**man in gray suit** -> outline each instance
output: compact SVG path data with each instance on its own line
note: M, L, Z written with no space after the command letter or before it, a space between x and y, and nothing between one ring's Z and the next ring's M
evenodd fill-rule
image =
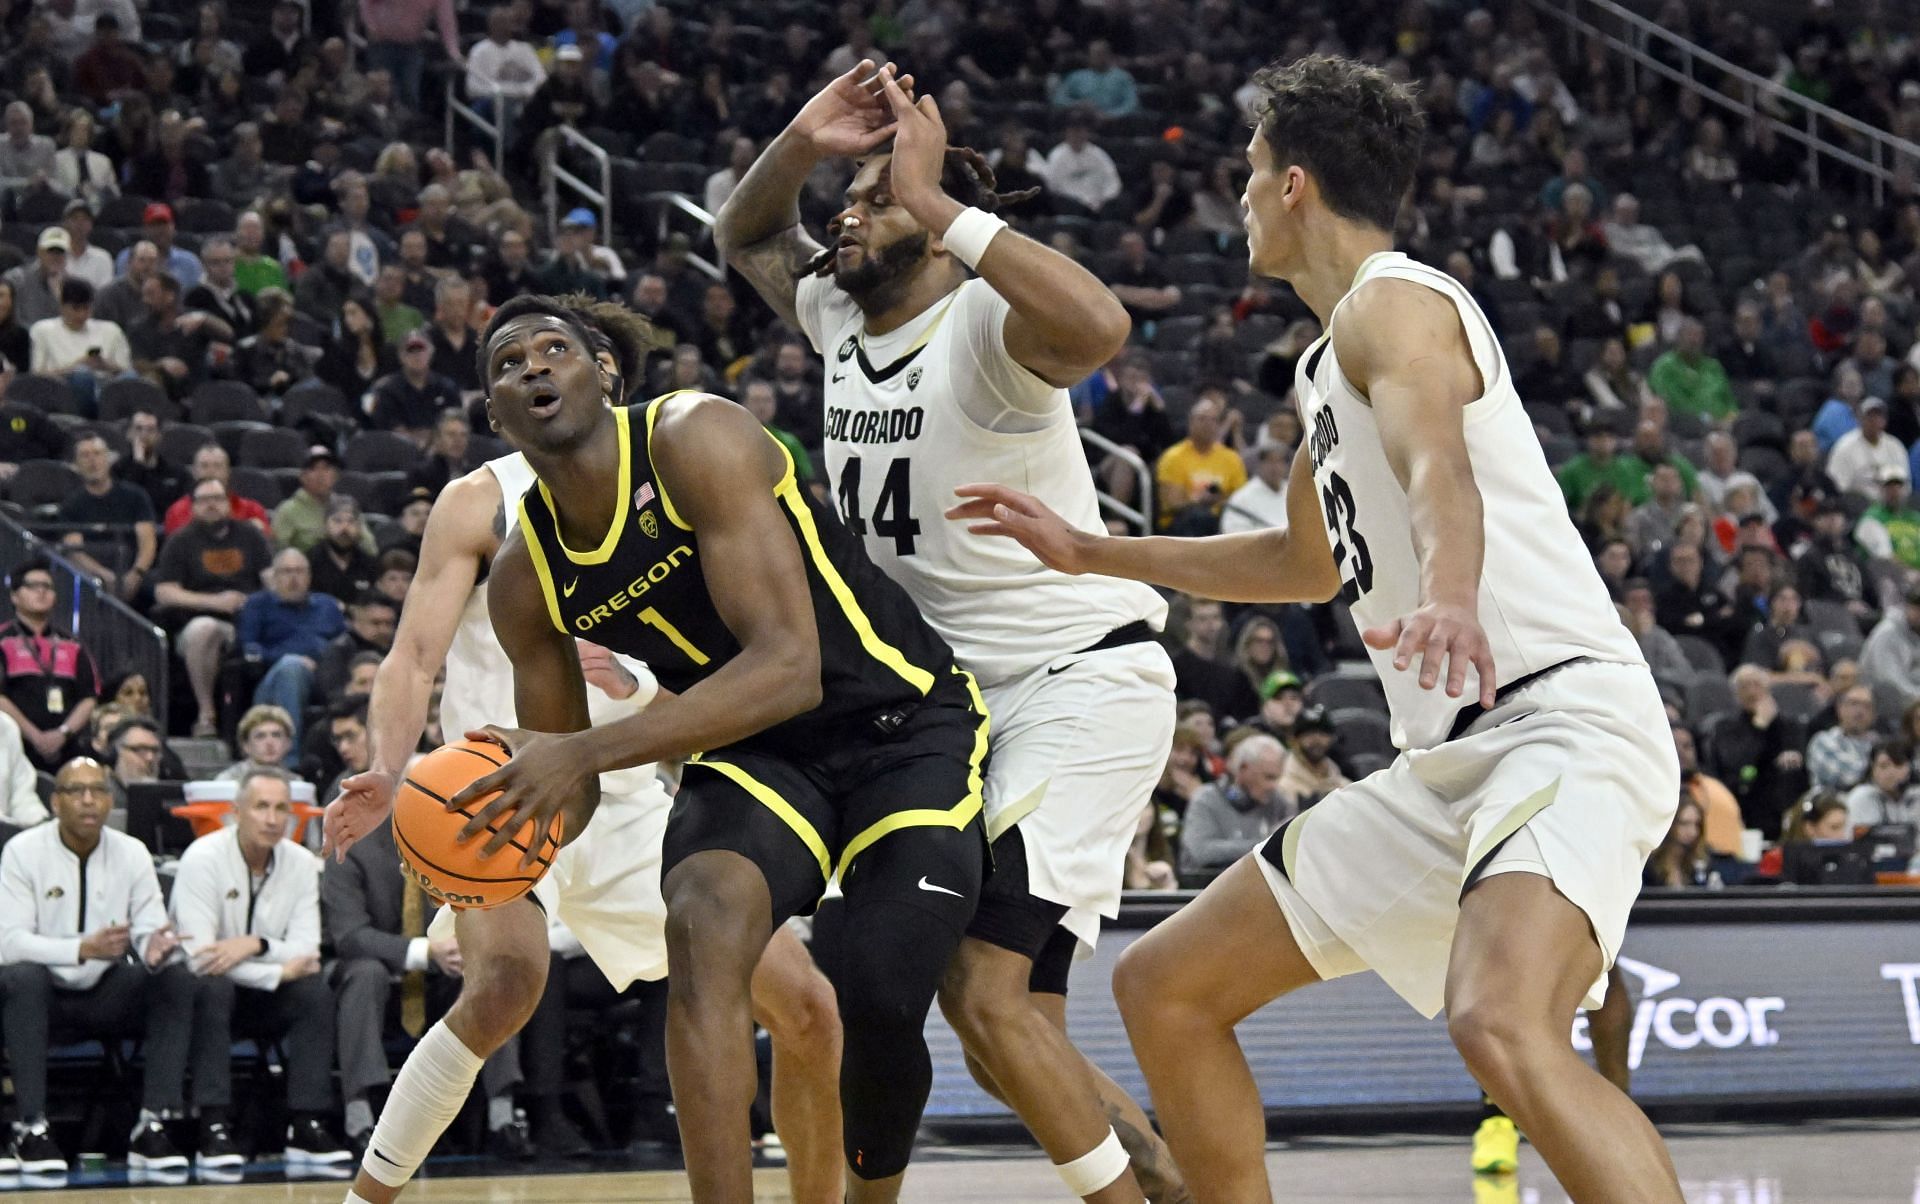
M417 885L404 878L389 821L350 848L343 862L328 864L322 877L322 917L338 959L331 971L337 1002L337 1041L342 1091L347 1101L345 1128L358 1156L363 1151L375 1122L368 1095L392 1080L383 1043L389 1001L398 989L400 1025L410 1037L418 1037L457 997L462 967L460 953L453 936L431 942L425 934L434 907ZM526 1158L534 1153L526 1122L515 1114L513 1091L522 1081L516 1036L485 1062L479 1080L488 1100L488 1121L497 1155Z

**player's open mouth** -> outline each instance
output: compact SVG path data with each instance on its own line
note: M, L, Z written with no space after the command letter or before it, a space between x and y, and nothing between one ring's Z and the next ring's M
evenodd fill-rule
M851 257L854 253L864 251L862 245L852 237L843 235L838 241L835 248L836 258L844 260Z
M542 382L530 387L527 410L530 415L537 418L548 418L557 413L561 407L563 399L557 387L549 383Z

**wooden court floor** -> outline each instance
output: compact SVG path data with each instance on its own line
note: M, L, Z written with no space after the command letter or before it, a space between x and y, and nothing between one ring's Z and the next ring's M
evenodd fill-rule
M1814 1122L1806 1125L1675 1127L1668 1135L1690 1204L1920 1204L1920 1122ZM1465 1143L1420 1136L1353 1139L1311 1139L1272 1149L1267 1157L1282 1201L1365 1201L1371 1204L1561 1204L1567 1199L1529 1148L1518 1176L1477 1180L1467 1171ZM643 1204L689 1200L683 1177L670 1171L421 1179L402 1199L447 1204ZM1066 1199L1057 1178L1041 1157L1016 1151L950 1148L928 1152L909 1175L903 1200L933 1204L1019 1204ZM226 1187L125 1187L33 1193L60 1204L340 1204L345 1184L273 1182ZM786 1200L782 1174L766 1170L758 1178L760 1200Z

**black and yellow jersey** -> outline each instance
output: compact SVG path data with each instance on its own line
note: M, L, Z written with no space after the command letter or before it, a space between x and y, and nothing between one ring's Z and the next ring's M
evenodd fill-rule
M561 631L646 662L664 687L680 693L714 673L741 649L711 602L702 567L698 534L676 510L670 493L655 475L650 453L652 431L664 397L615 411L621 450L615 518L598 548L568 549L561 539L551 495L543 481L524 494L518 517L552 622ZM902 589L878 569L835 516L799 486L790 454L780 448L787 469L773 493L799 544L810 590L820 648L822 703L816 708L742 742L808 758L827 751L820 741L856 732L892 711L920 702L951 670L952 654Z

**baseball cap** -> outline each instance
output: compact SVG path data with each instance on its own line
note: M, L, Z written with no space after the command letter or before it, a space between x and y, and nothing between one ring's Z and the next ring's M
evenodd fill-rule
M565 214L560 224L565 227L583 227L589 229L595 228L597 223L593 213L585 207L576 207Z
M1885 412L1888 408L1888 404L1884 399L1874 396L1869 396L1862 401L1860 407L1861 415L1874 410Z
M1259 693L1263 701L1271 699L1284 690L1300 690L1302 686L1301 679L1291 672L1284 670L1276 670L1268 675L1262 684Z
M558 47L555 53L555 62L582 62L584 57L579 45L571 43Z
M63 229L57 226L52 226L43 230L37 239L37 249L41 250L56 249L63 252L68 252L72 249L68 233Z
M427 336L416 329L405 338L403 345L403 350L410 351L421 349L430 349L432 345Z
M1902 101L1913 100L1920 100L1920 81L1910 79L1905 81L1900 85L1898 93L1899 97Z
M345 513L357 515L361 513L361 508L359 503L353 496L341 494L332 497L326 506L325 513L327 517ZM313 462L311 454L308 462Z
M310 447L304 462L304 467L310 467L317 463L324 462L333 463L337 468L340 462L335 453L325 445L315 444Z
M1297 736L1307 731L1318 731L1330 734L1334 733L1334 726L1326 707L1318 704L1304 709L1294 723L1294 734Z
M62 211L62 217L64 218L76 212L86 212L90 217L95 215L92 204L84 198L76 198L67 202Z
M1880 469L1875 478L1882 484L1894 482L1906 483L1909 479L1909 471L1903 466L1889 464Z
M145 206L142 219L143 224L165 223L172 224L175 219L173 211L168 204L160 202L156 202Z

